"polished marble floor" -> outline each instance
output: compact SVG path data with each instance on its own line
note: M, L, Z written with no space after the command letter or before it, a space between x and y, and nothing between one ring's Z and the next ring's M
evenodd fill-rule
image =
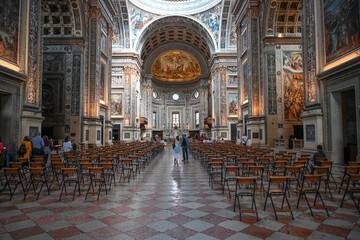
M230 199L220 191L210 189L208 182L208 174L202 165L190 155L189 163L180 162L179 167L173 164L171 147L166 147L164 152L157 156L150 165L133 180L119 184L106 195L102 194L98 202L93 198L84 201L84 192L73 201L68 197L59 202L59 191L54 189L49 196L44 192L37 201L32 196L23 202L21 193L14 196L13 201L8 201L6 196L0 196L0 239L99 239L193 239L197 240L226 239L354 239L360 239L360 216L351 201L347 200L343 208L339 208L342 195L334 192L334 199L324 196L326 203L329 207L330 217L322 210L315 210L315 217L311 216L305 201L301 201L299 209L294 210L295 221L287 213L283 213L276 222L270 203L266 210L259 213L259 222L252 214L244 215L243 221L239 221L239 213L233 211L233 198ZM256 200L259 210L263 208L264 198L260 192ZM292 196L289 201L294 209L296 204L296 196ZM335 168L335 172L340 170Z

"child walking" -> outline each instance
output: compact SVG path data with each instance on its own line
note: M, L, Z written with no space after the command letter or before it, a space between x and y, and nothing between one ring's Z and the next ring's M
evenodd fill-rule
M177 136L175 141L173 145L174 155L174 165L176 164L177 166L178 164L180 149L179 144L180 146L180 141L179 136Z

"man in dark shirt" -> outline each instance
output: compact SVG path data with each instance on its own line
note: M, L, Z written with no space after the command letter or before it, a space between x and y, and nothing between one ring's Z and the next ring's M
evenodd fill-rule
M326 154L322 151L322 147L321 145L317 145L317 152L315 153L314 154L313 158L315 166L321 166L321 162L319 161L317 161L317 159L322 158L326 158Z
M188 159L188 139L185 134L184 134L182 138L182 144L183 160L181 161L187 161Z

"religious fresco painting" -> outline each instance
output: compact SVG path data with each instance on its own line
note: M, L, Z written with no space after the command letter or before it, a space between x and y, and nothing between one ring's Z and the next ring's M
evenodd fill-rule
M244 81L243 87L244 85L243 90L243 103L247 102L248 100L248 94L249 84L248 67L248 63L245 63L243 66L243 83Z
M303 97L303 63L302 54L298 52L283 52L283 72L284 90L284 94L283 98L284 102L284 116L285 120L292 120L301 121L301 116L303 112L303 104L304 106Z
M145 25L157 16L148 12L143 11L131 5L130 6L130 18L132 33L132 39L135 40L138 34Z
M0 57L17 64L18 56L19 24L20 10L19 12L20 6L20 0L1 0L0 15Z
M121 116L122 114L122 95L121 93L111 94L111 115L114 116Z
M235 18L233 18L231 27L230 42L230 46L235 46L237 45L237 41L236 26Z
M199 64L195 57L188 53L184 51L178 50L172 50L164 53L157 57L152 66L151 72L156 79L165 81L178 82L195 80L197 78L201 75L200 65Z
M236 93L229 93L228 95L229 111L229 115L232 116L237 116L238 114L238 94Z
M101 64L100 75L100 100L103 100L104 102L105 92L105 65L103 64Z
M359 47L360 47L360 17L359 0L324 0L324 21L325 41L326 61L327 63Z
M207 26L207 27L212 33L216 41L218 40L219 36L219 31L221 12L221 5L217 5L217 6L210 10L196 15L194 16L198 19Z

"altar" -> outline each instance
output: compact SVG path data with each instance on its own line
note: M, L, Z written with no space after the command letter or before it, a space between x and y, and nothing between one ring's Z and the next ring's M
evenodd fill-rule
M163 131L163 135L165 139L170 138L175 138L177 136L181 137L184 134L186 134L186 136L189 136L189 130L185 129L179 129L181 128L176 129L172 128L174 129L164 129Z

